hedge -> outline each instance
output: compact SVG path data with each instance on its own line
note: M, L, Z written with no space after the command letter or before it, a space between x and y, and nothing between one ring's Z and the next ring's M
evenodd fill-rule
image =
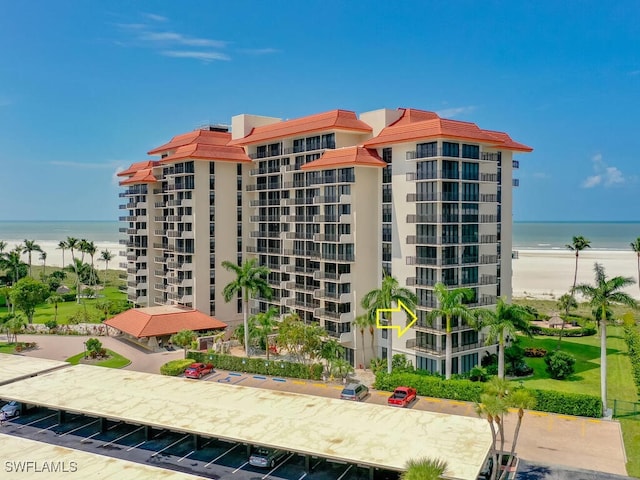
M271 360L267 361L263 358L250 358L206 352L190 351L189 355L197 360L194 361L213 363L214 367L226 370L260 374L273 375L284 377L319 380L322 378L323 366L320 364L313 364L309 365L278 360Z
M562 332L563 337L574 337L591 336L596 334L596 328L592 327L582 327L578 329L569 329L565 328ZM532 325L530 330L532 334L546 336L560 336L561 328L548 328Z
M634 382L640 395L640 332L633 327L625 326L624 329L624 337L628 348L630 361L631 361Z
M197 360L190 358L185 359L181 359L170 361L164 364L160 368L160 372L162 375L173 376L177 376L183 373L188 366Z
M385 391L393 391L396 387L401 385L410 386L416 389L419 395L437 398L453 399L463 401L478 402L484 390L484 384L462 379L445 380L438 377L421 375L409 373L394 373L390 375L385 372L378 372L376 375L375 388ZM601 402L599 397L589 395L546 390L526 389L537 399L535 410L561 414L591 417L601 417Z

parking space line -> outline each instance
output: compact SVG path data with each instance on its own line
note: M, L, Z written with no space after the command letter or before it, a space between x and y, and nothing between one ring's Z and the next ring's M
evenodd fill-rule
M36 433L42 433L48 430L60 425L61 424L57 423L53 425L52 425L49 427L40 430Z
M305 473L297 480L303 480L307 475L307 473Z
M262 477L261 480L265 480L267 478L274 472L283 465L290 459L292 458L294 454L292 452L288 457L279 464L274 467L274 468Z
M190 437L190 435L185 435L185 436L169 445L166 447L156 452L151 455L151 458L155 457L168 449Z
M292 381L293 384L301 385L305 385L308 383L306 382L295 380Z
M180 458L177 462L181 462L195 452L197 450L192 450L192 451ZM211 440L209 440L209 441L202 445L201 445L200 449L202 449L208 445L210 442L211 444Z
M25 424L17 427L17 429L21 429L27 426L34 424L52 417L57 416L57 414L53 414L46 417L41 418Z
M223 453L205 465L204 468L208 468L211 464L215 462L239 446L240 446L240 444L236 444L228 450Z
M147 440L143 441L134 446L133 446L126 450L127 452L133 450L142 445L147 442L145 441Z
M101 420L97 419L99 420L95 420L85 425L83 425L74 429L59 435L61 437L74 432L81 429L98 422Z
M246 462L242 465L234 470L232 473L236 473L249 463L248 461Z
M244 377L235 382L232 382L232 384L237 384L245 380L247 380L248 377Z
M322 461L322 459L320 459L316 464L311 467L311 470L314 470Z
M101 446L103 447L107 447L128 436L146 427L142 426L134 430L115 439Z
M354 465L349 465L349 467L345 471L340 477L339 476L337 480L342 480L343 476L344 478L345 476L353 466Z
M90 439L104 432L100 431L98 431L90 436L85 438L80 441L80 443L85 443ZM122 424L119 423L117 423L107 429L108 430L106 431L111 430Z

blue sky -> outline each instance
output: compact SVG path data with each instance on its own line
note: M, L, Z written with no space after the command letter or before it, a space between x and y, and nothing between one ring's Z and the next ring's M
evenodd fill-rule
M520 185L513 196L515 221L574 220L640 220L637 208L640 185L640 1L503 1L392 2L350 1L144 1L50 0L24 2L0 1L0 220L116 220L119 213L115 171L146 158L146 151L205 123L229 123L232 115L246 113L292 118L338 108L360 112L381 108L410 107L435 111L446 117L475 122L482 128L507 131L514 139L534 147L534 153L518 155Z

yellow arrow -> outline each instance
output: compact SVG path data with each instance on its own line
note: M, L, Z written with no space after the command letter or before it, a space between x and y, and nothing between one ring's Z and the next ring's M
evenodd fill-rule
M396 303L398 304L397 308L393 309L376 309L376 328L381 329L398 329L398 338L402 337L417 320L416 314L407 307L401 300ZM402 312L400 311L405 310L412 320L403 328L399 325L382 325L380 322L380 318L381 314L386 312L395 313Z

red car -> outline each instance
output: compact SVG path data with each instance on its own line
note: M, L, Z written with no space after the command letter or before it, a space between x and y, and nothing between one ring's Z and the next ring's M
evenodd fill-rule
M186 378L190 378L199 379L203 376L212 372L214 366L210 363L206 364L202 363L194 363L185 369L184 375Z
M404 408L417 399L417 393L414 388L401 386L395 389L393 393L388 399L388 405L396 406Z

